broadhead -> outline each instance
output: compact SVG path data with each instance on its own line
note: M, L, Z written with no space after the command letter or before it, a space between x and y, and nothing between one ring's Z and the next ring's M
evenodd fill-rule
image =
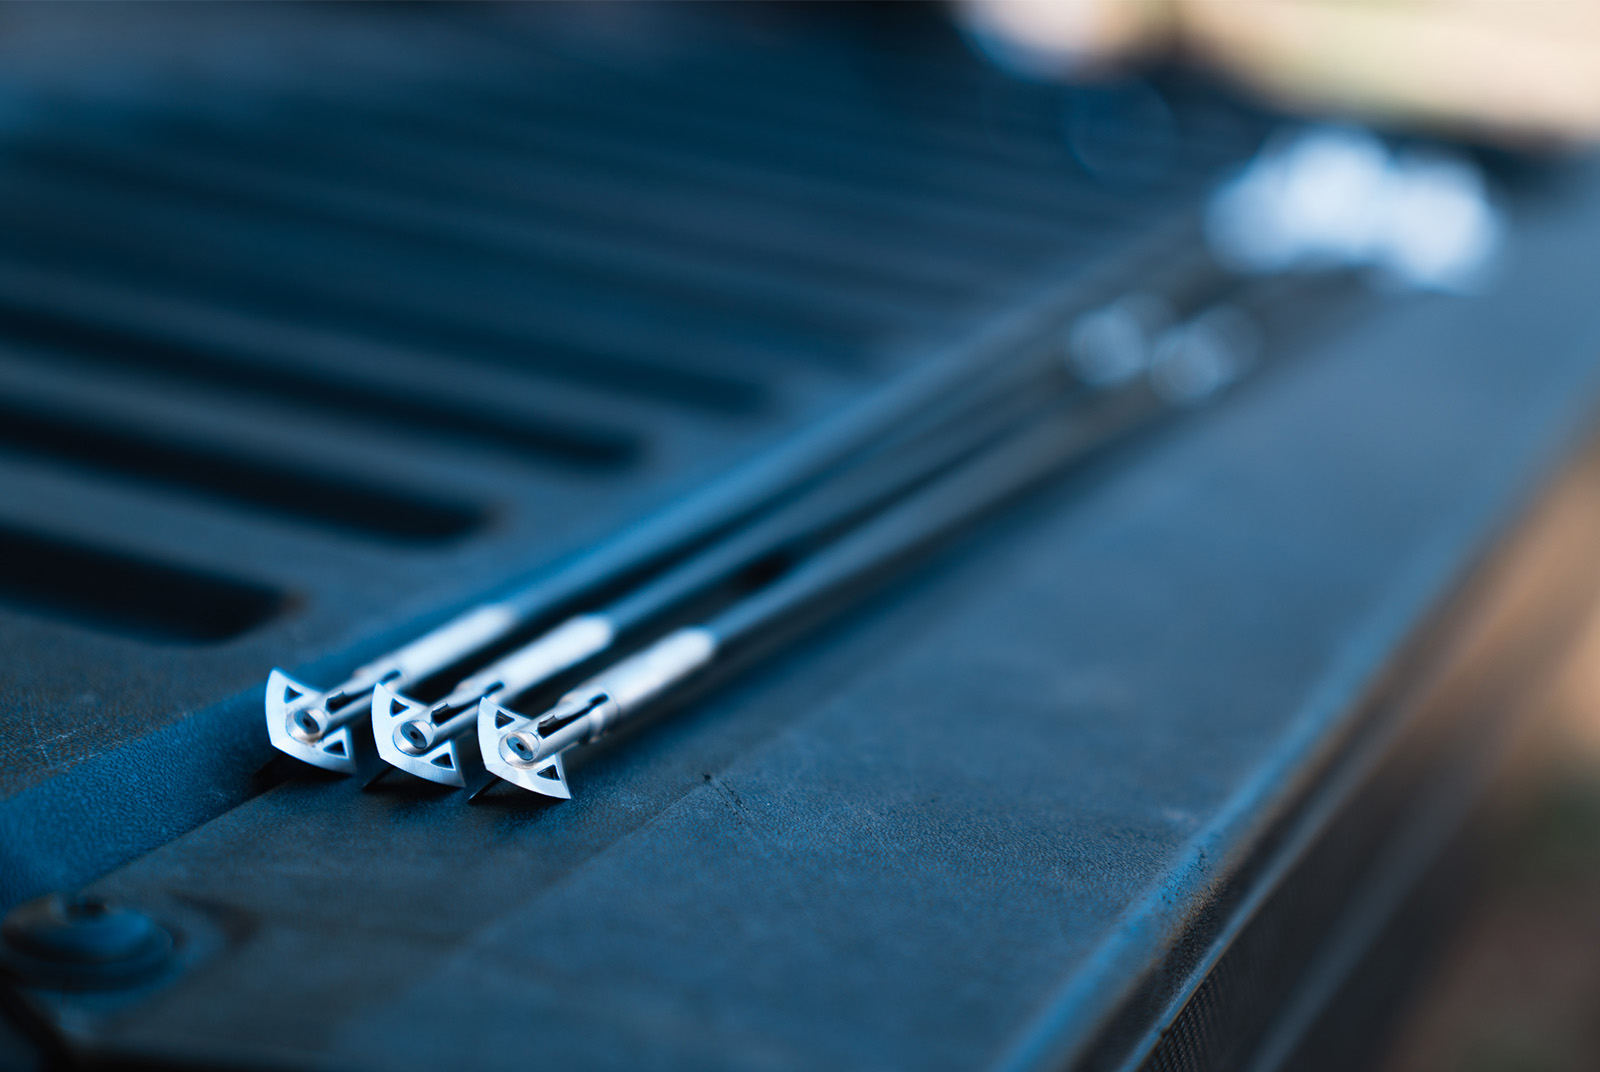
M373 735L380 756L395 768L436 783L458 787L466 787L470 776L482 770L470 734L444 736L431 706L403 697L382 684L374 688L372 720Z
M506 781L535 793L560 799L571 799L571 792L565 776L562 753L535 758L539 736L534 719L519 715L485 697L479 704L477 722L479 750L489 772Z
M357 727L348 723L328 729L327 694L293 679L277 668L269 674L265 698L265 717L271 743L281 751L297 759L337 773L352 774L358 770L357 740L353 732Z

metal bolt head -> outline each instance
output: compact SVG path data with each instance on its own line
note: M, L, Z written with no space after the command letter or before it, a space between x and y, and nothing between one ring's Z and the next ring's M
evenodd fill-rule
M525 731L518 731L503 736L500 745L500 754L507 763L520 768L530 766L539 758L539 742L535 736Z
M287 729L291 736L303 743L314 743L320 739L326 730L327 712L314 705L296 710L288 716Z
M0 966L29 984L57 989L94 989L129 985L150 976L166 962L174 948L171 934L145 914L91 897L71 897L53 893L16 907L0 924Z
M421 756L432 748L435 742L435 727L424 719L412 719L396 727L393 736L394 745L406 755Z

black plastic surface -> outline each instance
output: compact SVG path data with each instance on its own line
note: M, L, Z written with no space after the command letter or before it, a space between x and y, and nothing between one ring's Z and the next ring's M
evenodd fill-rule
M184 939L168 977L94 1006L37 994L35 1010L81 1055L216 1067L747 1068L1228 1067L1267 1035L1280 991L1256 1006L1219 967L1283 876L1305 861L1356 900L1398 845L1435 853L1451 825L1420 820L1470 797L1480 753L1515 704L1419 703L1415 689L1469 624L1485 557L1510 538L1556 475L1574 468L1600 391L1600 319L1588 286L1600 225L1600 185L1586 175L1520 213L1500 276L1482 297L1388 297L1224 403L1044 491L831 628L571 765L575 801L548 805L501 789L478 803L394 777L369 790L302 771L245 802L244 776L264 756L255 691L219 703L273 660L325 678L474 591L702 477L737 448L696 422L680 467L642 470L615 484L553 476L537 501L563 529L540 528L531 491L499 531L446 553L381 551L281 527L260 529L251 546L219 540L210 557L296 578L314 595L303 617L261 631L226 652L157 654L31 620L18 628L19 724L78 695L47 669L73 657L130 686L83 723L116 727L104 754L45 759L50 726L11 747L28 757L3 808L13 889L77 883L141 854L90 884L95 893L151 911ZM1496 645L1485 665L1519 686L1593 589L1593 573L1577 567L1522 608L1536 652ZM415 471L457 491L466 466L440 448ZM1318 951L1304 933L1272 969L1296 980ZM1366 784L1383 786L1403 822L1350 806ZM1338 905L1297 898L1302 928L1340 917ZM474 471L477 489L528 477L501 461ZM1430 747L1433 724L1469 758ZM1339 829L1355 830L1346 851L1325 851Z
M1558 224L1529 223L1497 294L1479 300L1416 299L1363 323L1120 464L1038 501L864 614L733 689L596 753L573 773L576 801L546 806L503 793L476 805L411 785L372 790L306 777L277 788L96 884L95 890L145 906L232 920L239 938L94 1036L115 1052L363 1067L523 1067L529 1059L579 1066L713 1067L1046 1065L1092 1050L1101 1026L1156 965L1192 963L1184 938L1277 820L1340 758L1370 695L1576 443L1595 391L1595 322L1576 268L1587 252L1572 236L1596 211L1571 205Z
M0 525L47 541L0 589L8 727L0 751L0 903L75 884L248 797L269 754L256 724L261 676L271 665L329 680L477 598L577 550L882 384L934 350L962 345L1166 221L1261 132L1258 120L1192 91L1159 132L1169 171L1123 189L1085 171L1058 124L1091 97L1007 79L967 54L936 12L665 9L618 7L598 22L578 9L242 9L232 14L153 5L136 14L12 12L14 62L0 178L0 396L21 416L0 439ZM52 556L127 565L126 574L34 567Z

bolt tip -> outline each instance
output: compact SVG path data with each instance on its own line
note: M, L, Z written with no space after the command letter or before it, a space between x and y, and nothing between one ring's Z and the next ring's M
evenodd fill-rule
M501 756L509 763L518 767L531 766L539 757L539 748L537 739L527 731L515 731L502 737L500 748Z
M395 730L393 737L396 746L405 753L415 756L419 756L430 749L434 743L433 727L423 720L413 719L400 724Z

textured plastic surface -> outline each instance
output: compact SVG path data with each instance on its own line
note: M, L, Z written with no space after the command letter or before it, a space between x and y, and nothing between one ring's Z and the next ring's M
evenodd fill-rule
M1321 933L1356 933L1364 905L1378 922L1447 835L1516 692L1594 580L1568 545L1512 623L1519 642L1485 646L1484 678L1421 705L1435 641L1451 641L1488 553L1512 536L1552 477L1573 467L1600 389L1600 320L1590 294L1600 197L1591 175L1530 202L1496 286L1482 298L1393 298L1209 411L1042 492L846 618L659 721L635 726L571 764L577 800L550 805L504 790L469 806L458 793L393 778L368 791L303 770L252 780L265 754L255 682L273 661L327 680L500 582L669 497L892 372L903 351L856 371L819 371L844 334L767 385L771 409L642 407L652 451L604 476L452 440L409 441L370 427L345 437L279 399L121 388L110 373L84 381L122 416L271 447L281 456L331 458L371 479L403 468L416 490L502 503L495 525L452 547L397 547L89 478L70 466L7 457L7 518L298 592L298 614L216 647L163 647L9 611L0 620L10 692L0 827L6 897L77 884L154 915L180 937L165 976L115 996L30 995L34 1014L80 1056L259 1067L1063 1067L1213 1068L1239 1062L1259 1043L1294 1052L1293 1016L1314 1020ZM919 247L918 256L964 248L1006 263L1029 225L995 206L1040 197L1048 182L1004 184L997 203L923 217L903 235L953 229L1006 241ZM876 176L885 212L1009 170L985 165L907 188L904 170ZM852 170L871 157L752 139L768 151ZM461 391L497 398L479 363L463 362ZM626 399L583 396L602 430ZM1012 309L1023 283L983 307Z
M723 15L647 5L611 8L603 28L576 9L149 9L123 24L37 10L14 19L0 202L0 391L20 414L0 439L0 528L40 553L0 555L0 636L6 689L0 738L0 905L81 882L244 800L276 776L260 727L261 681L270 666L327 684L508 583L583 549L947 348L964 346L1187 205L1217 167L1247 151L1260 125L1199 95L1167 181L1117 190L1086 173L1061 137L1057 113L1083 104L1067 92L1011 81L979 64L934 12L909 9L862 17L776 8Z
M1406 300L1350 328L1219 408L1032 502L858 615L733 687L598 751L570 771L579 799L553 806L495 793L476 805L409 785L374 791L307 778L282 785L96 883L94 889L154 910L177 903L235 921L239 938L123 1016L87 1031L90 1048L197 1060L421 1069L456 1062L508 1069L538 1062L579 1067L961 1067L1131 1059L1183 988L1179 978L1118 1041L1101 1034L1151 971L1206 963L1208 911L1244 912L1250 898L1216 899L1290 807L1339 764L1369 698L1576 448L1595 399L1599 330L1580 269L1600 225L1595 199L1574 195L1559 220L1527 220L1498 291L1477 300ZM1207 1067L1204 1048L1164 1067ZM1577 598L1593 580L1579 572L1565 588Z

